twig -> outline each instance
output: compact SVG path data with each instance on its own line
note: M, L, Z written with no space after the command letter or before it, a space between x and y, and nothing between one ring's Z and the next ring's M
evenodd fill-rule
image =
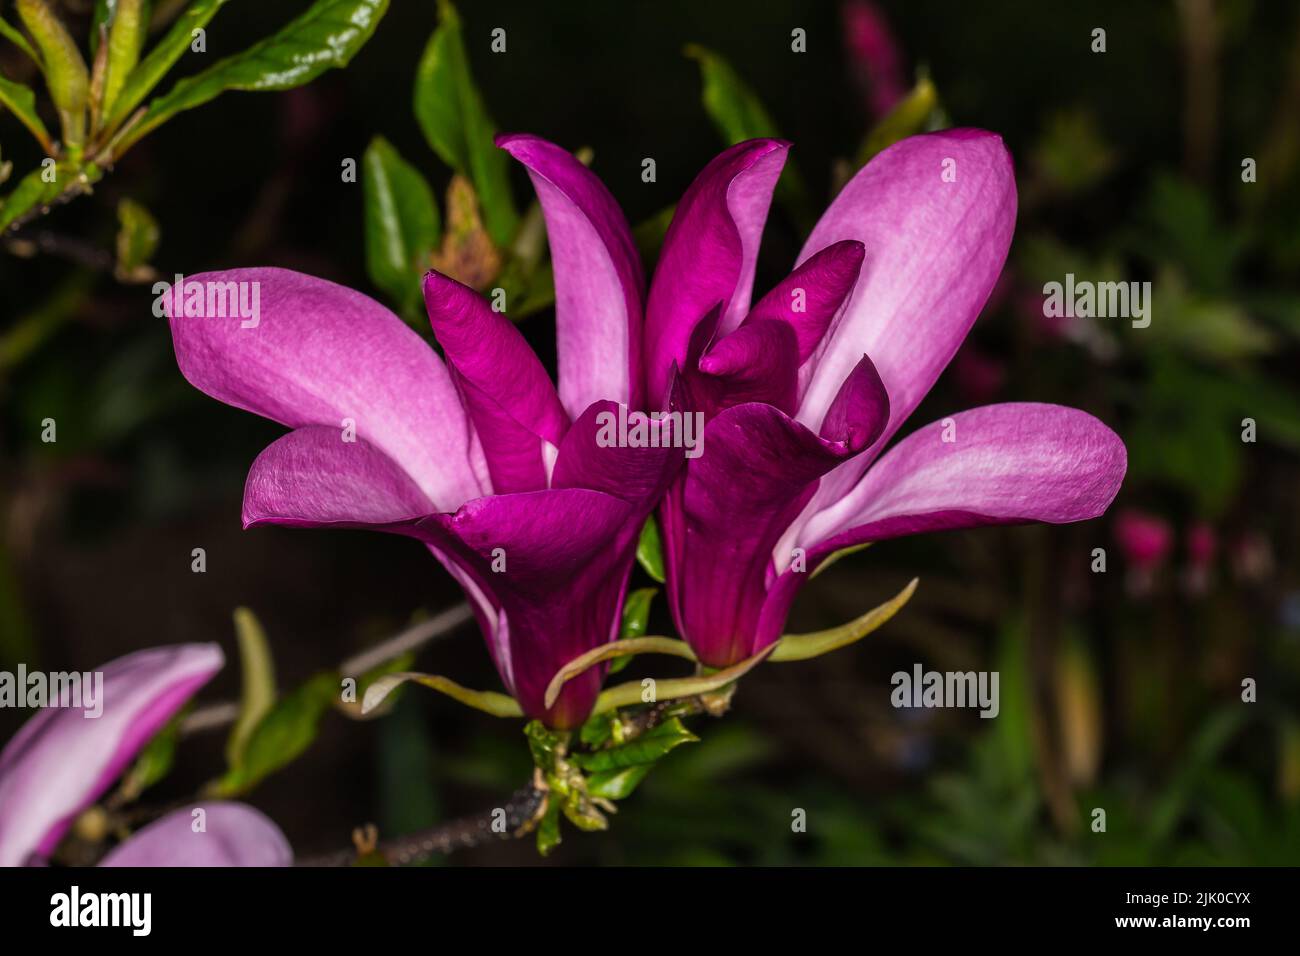
M358 676L442 636L449 634L472 617L472 612L468 604L462 603L441 612L428 620L420 622L341 663L337 669L343 676ZM240 710L238 702L217 702L196 709L181 721L180 734L184 736L222 728L235 722Z

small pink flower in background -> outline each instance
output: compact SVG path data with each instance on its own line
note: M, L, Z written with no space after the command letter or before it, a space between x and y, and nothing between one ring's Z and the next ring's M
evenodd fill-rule
M882 10L872 0L848 0L842 7L845 45L852 74L863 95L869 117L875 120L885 115L906 95L908 88L905 77L901 50Z
M1211 574L1218 544L1217 534L1211 525L1203 521L1196 521L1185 532L1185 542L1187 557L1187 565L1184 576L1184 584L1189 592L1196 595L1204 594L1208 589L1211 582Z
M77 817L103 795L151 738L223 665L223 654L215 644L187 644L143 650L115 660L99 669L103 676L102 716L88 719L80 707L47 706L30 719L0 753L0 866L16 866L46 862ZM154 866L289 866L293 854L281 831L259 811L243 804L214 802L204 804L206 831L194 833L190 808L181 808L138 831L106 856L101 865Z
M1140 595L1149 594L1153 588L1155 576L1167 558L1172 548L1173 535L1170 525L1163 518L1135 509L1126 509L1115 516L1114 535L1123 555L1128 571L1127 582L1132 593Z

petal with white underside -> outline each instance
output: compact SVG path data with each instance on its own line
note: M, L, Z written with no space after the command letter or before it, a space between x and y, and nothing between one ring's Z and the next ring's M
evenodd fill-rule
M748 312L758 250L772 194L786 158L788 143L762 138L737 144L716 157L701 171L681 199L667 233L651 285L646 310L645 343L646 403L655 410L664 407L672 367L685 368L688 344L698 321L718 303L724 303L717 334L725 334L735 328Z
M523 134L497 136L496 143L526 166L546 221L556 292L556 332L559 396L570 417L575 419L597 400L612 400L637 408L641 406L641 343L644 289L642 266L625 216L601 180L566 150L537 137Z
M842 501L818 515L804 530L800 540L812 555L825 555L844 547L909 534L986 525L1032 522L1062 523L1091 519L1103 513L1117 494L1126 470L1126 449L1118 436L1096 418L1078 409L1039 403L1007 403L972 409L918 429L885 454Z
M46 707L30 718L0 753L0 866L15 866L50 856L75 818L101 796L146 743L224 664L223 654L216 644L185 644L138 651L102 666L96 673L102 675L102 701L89 702L83 680L81 707L74 707L65 689L59 707ZM98 717L88 715L102 708Z
M99 865L105 867L288 867L293 863L292 849L279 827L259 811L245 804L229 802L214 802L178 809L145 826L105 856Z
M172 294L165 297L177 360L183 375L200 390L226 403L293 427L320 425L343 430L350 427L399 465L441 510L452 510L487 491L474 474L469 424L447 369L429 346L394 314L365 295L321 279L283 269L257 267L186 277L184 290L198 289L203 303L198 309L176 308ZM256 291L257 315L250 319L208 308L208 293L220 289L244 291L250 305Z

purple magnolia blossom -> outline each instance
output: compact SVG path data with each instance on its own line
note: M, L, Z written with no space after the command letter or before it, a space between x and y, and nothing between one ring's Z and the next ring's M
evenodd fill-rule
M678 628L703 662L716 668L736 663L778 640L796 590L821 561L839 549L906 534L990 524L1076 521L1101 515L1117 493L1126 467L1126 448L1111 430L1083 411L1045 404L993 404L923 427L881 454L954 355L994 287L1007 255L1017 209L1012 161L999 136L978 130L956 129L906 139L877 155L838 195L809 236L792 273L751 307L751 292L761 232L789 144L771 139L739 143L714 159L686 191L668 232L647 302L645 352L648 405L667 408L674 373L684 407L706 414L702 456L688 461L660 506L669 602Z
M424 278L424 294L430 320L446 361L390 311L364 295L320 279L278 269L245 269L192 277L185 288L257 282L261 314L256 321L178 313L168 296L168 310L178 364L186 379L209 395L293 428L259 455L247 476L243 524L368 528L411 536L423 542L468 593L502 681L527 714L562 729L582 723L594 703L606 670L598 666L570 681L550 709L542 703L548 682L567 661L618 637L622 605L640 528L681 462L681 449L601 447L597 439L600 413L641 405L640 354L644 280L627 221L599 179L567 152L534 136L501 136L497 142L527 168L545 215L556 283L558 389L513 323L472 290L434 271Z
M81 708L45 707L24 725L0 754L0 865L13 866L43 862L53 852L77 816L103 794L147 742L223 665L223 654L215 644L188 644L142 650L103 665L103 712L98 718L87 718ZM206 832L192 832L190 809L180 809L143 828L108 854L103 865L226 866L288 865L293 854L279 829L257 810L239 803L205 803Z

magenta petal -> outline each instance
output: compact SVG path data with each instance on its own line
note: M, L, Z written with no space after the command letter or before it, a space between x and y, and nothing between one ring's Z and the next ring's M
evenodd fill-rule
M199 290L198 308L176 308L172 294L165 298L179 368L192 385L221 401L293 427L316 425L343 428L345 419L354 422L356 433L396 462L440 509L451 510L486 491L472 469L471 432L451 379L439 358L420 337L387 309L362 294L327 281L283 269L259 268L196 275L185 280L185 291ZM206 294L218 289L257 289L259 308L256 320L206 315Z
M245 804L229 802L214 802L175 810L138 831L104 857L99 865L105 867L288 867L293 863L292 849L281 830L261 812ZM195 832L201 819L203 830ZM202 818L195 814L200 808L203 812Z
M428 313L437 340L443 348L481 444L495 493L537 490L546 487L548 448L560 442L568 426L568 418L546 371L515 325L503 314L494 311L481 296L456 281L431 270L425 277L423 288Z
M798 351L795 331L787 323L776 320L761 320L754 322L747 322L712 344L698 362L699 376L688 374L692 394L699 388L712 395L707 411L710 417L723 408L751 402L768 404L793 415L797 392L798 372Z
M651 286L646 312L645 355L648 406L662 408L673 363L684 369L687 345L697 323L719 300L725 304L718 330L724 334L737 326L748 310L759 242L775 185L785 161L788 143L763 138L738 144L723 152L706 166L682 197L668 231Z
M798 347L798 361L801 365L813 355L830 324L856 283L865 254L863 243L853 240L844 240L830 245L808 258L758 302L745 320L745 324L766 319L776 319L788 323L795 331Z
M187 644L143 650L112 661L97 670L102 674L102 714L91 718L82 707L46 707L27 721L0 754L0 866L22 865L33 857L38 860L51 854L77 815L99 798L146 743L223 664L223 654L216 644Z
M759 620L770 576L774 573L773 547L816 488L817 479L840 461L844 450L826 442L772 406L748 403L727 409L710 422L705 430L703 455L688 462L682 477L674 484L662 506L669 599L679 630L705 664L719 668L740 661L774 641L780 632L759 632Z
M598 693L605 668L594 668L568 683L555 705L549 711L543 704L545 689L556 672L568 661L617 637L623 597L640 528L636 509L624 500L589 489L569 488L484 498L470 502L453 516L435 514L419 524L438 556L453 563L473 596L501 677L526 713L559 728L572 728L586 719Z
M834 242L851 239L863 242L867 255L850 300L824 340L798 418L816 428L845 378L864 352L872 357L892 402L891 420L881 439L885 441L918 404L961 344L996 282L1005 261L1015 223L1016 193L1012 160L999 136L978 130L956 129L908 138L881 152L839 193L805 243L801 261Z
M611 400L641 408L641 346L644 279L641 263L625 216L600 179L568 152L536 136L517 134L497 137L496 143L526 166L545 216L555 280L559 396L572 419L578 417L596 400Z
M812 543L819 555L854 544L922 532L996 524L1032 522L1062 523L1090 519L1103 513L1117 494L1126 469L1126 449L1117 435L1093 416L1073 408L1037 403L1008 403L972 409L918 429L884 455L844 500L816 517L803 531L800 540Z
M681 466L684 456L683 444L674 441L670 428L656 429L662 447L628 447L607 443L610 438L617 439L620 408L615 402L595 402L573 424L560 447L552 479L552 488L584 488L601 492L628 502L640 510L642 520L651 511ZM628 412L625 405L622 414L626 419Z
M366 441L347 442L339 429L310 425L286 434L266 448L252 464L245 486L243 513L244 528L265 524L311 527L326 525L378 525L418 518L438 510L402 469Z
M873 444L885 428L890 416L889 397L874 365L865 354L842 384L823 421L820 431L822 438L844 444L850 453L856 453Z

